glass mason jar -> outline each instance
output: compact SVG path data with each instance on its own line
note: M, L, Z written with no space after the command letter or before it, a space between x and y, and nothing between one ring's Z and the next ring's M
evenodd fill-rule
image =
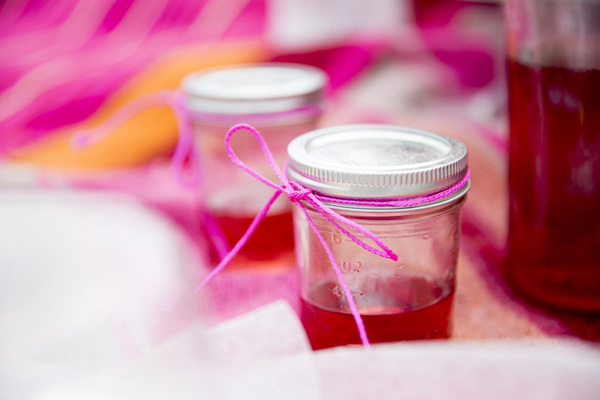
M314 67L285 63L265 63L224 67L197 72L187 76L182 82L182 89L187 96L187 107L192 119L192 125L202 161L204 177L203 181L204 211L201 217L205 225L212 224L223 236L209 238L209 244L225 239L227 248L232 248L242 236L256 215L272 195L272 189L260 183L233 164L226 153L224 139L227 130L235 124L246 123L254 126L262 133L279 166L285 161L287 144L297 135L316 128L322 109L323 93L327 80L325 73ZM242 263L252 260L257 261L278 260L280 255L293 255L293 244L291 205L286 199L279 198L236 259ZM252 135L239 134L232 138L232 147L243 162L267 178L276 181L277 179ZM220 261L220 257L213 247L209 252L213 263Z
M509 152L509 257L506 277L519 294L546 305L584 311L600 311L600 0L506 0L506 13L510 143Z
M468 181L461 189L434 202L408 207L353 205L325 202L330 208L372 232L400 257L396 262L371 253L354 242L318 212L304 199L302 204L330 248L353 296L371 342L390 342L404 340L447 338L451 332L450 315L455 289L455 272L459 250L460 214L469 186ZM352 125L317 130L298 137L288 147L289 166L287 171L290 179L322 195L338 198L366 201L402 200L439 192L459 182L467 172L467 151L465 146L456 140L424 131L383 125ZM300 277L301 319L313 348L318 349L347 344L360 344L360 338L347 301L323 246L312 230L300 206L294 208L296 254ZM371 244L360 232L350 228L349 232Z

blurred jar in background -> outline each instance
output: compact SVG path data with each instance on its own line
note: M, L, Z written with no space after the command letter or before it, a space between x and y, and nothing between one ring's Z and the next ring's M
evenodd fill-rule
M322 110L323 92L328 80L324 72L314 67L287 63L266 63L233 66L196 72L187 76L182 83L182 88L187 97L187 107L191 116L193 129L203 164L203 191L205 211L201 217L205 225L212 224L223 234L208 239L209 245L223 238L229 248L233 247L245 232L254 218L273 194L273 189L259 182L233 164L225 151L224 138L228 129L237 123L247 123L257 128L265 139L277 163L281 166L285 160L287 145L295 136L316 128ZM239 254L239 259L243 261L253 260L257 261L274 260L283 255L293 256L293 232L290 202L283 195L274 203L269 212ZM245 164L274 182L278 181L254 137L249 133L233 136L231 143L234 151ZM221 260L214 246L210 251L210 257L215 264Z
M509 167L510 206L508 278L518 292L534 300L556 307L588 311L600 311L600 0L506 0L510 136Z

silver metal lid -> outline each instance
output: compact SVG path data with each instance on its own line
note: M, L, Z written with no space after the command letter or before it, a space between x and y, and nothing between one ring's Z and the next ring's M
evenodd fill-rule
M289 163L287 172L290 179L321 194L342 198L396 199L433 193L448 188L463 178L467 170L467 150L464 144L452 138L420 130L386 125L349 125L316 130L297 137L288 145L288 155Z
M291 111L307 106L320 104L323 96L322 91L328 81L326 74L318 68L303 65L287 63L263 63L259 64L248 64L209 69L193 73L185 77L181 86L182 90L188 95L187 104L192 111L219 114L256 114Z

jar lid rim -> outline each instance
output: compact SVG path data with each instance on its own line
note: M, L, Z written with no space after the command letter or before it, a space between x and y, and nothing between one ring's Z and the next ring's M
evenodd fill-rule
M468 164L467 148L463 143L453 138L418 129L389 125L360 124L333 127L316 130L297 137L288 145L288 175L291 180L324 195L342 198L375 199L388 200L419 196L435 193L448 188L460 181L467 174Z
M322 102L323 90L328 81L327 75L321 70L315 67L300 64L271 62L271 63L240 64L197 71L186 76L181 83L181 90L187 95L187 105L189 109L198 112L233 114L251 114L288 111L312 105L317 105Z

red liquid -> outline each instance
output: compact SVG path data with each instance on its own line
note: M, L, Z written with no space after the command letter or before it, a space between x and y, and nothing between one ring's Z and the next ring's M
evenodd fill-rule
M600 310L600 69L572 70L563 67L526 65L515 61L508 61L509 81L510 152L509 167L510 205L510 226L508 278L520 292L529 297L551 305L586 310Z
M393 342L407 340L434 339L448 338L450 334L450 314L454 291L449 288L444 289L430 281L426 281L421 278L417 283L420 287L418 291L413 291L408 287L412 280L405 280L404 285L385 288L379 294L378 305L361 304L360 299L356 299L369 339L370 343ZM309 295L310 300L301 299L301 320L314 350L343 345L361 343L356 324L343 297L338 297L339 289L337 284L328 282L315 287ZM421 308L416 308L425 299L434 299Z
M292 253L294 248L293 223L291 211L272 215L268 214L260 223L246 244L238 254L240 256L249 260L266 260L275 259L283 253ZM255 215L241 218L236 216L226 215L217 215L213 217L219 226L230 248L232 248L243 235L246 231L255 217ZM213 250L210 255L212 262L217 263L220 259Z

